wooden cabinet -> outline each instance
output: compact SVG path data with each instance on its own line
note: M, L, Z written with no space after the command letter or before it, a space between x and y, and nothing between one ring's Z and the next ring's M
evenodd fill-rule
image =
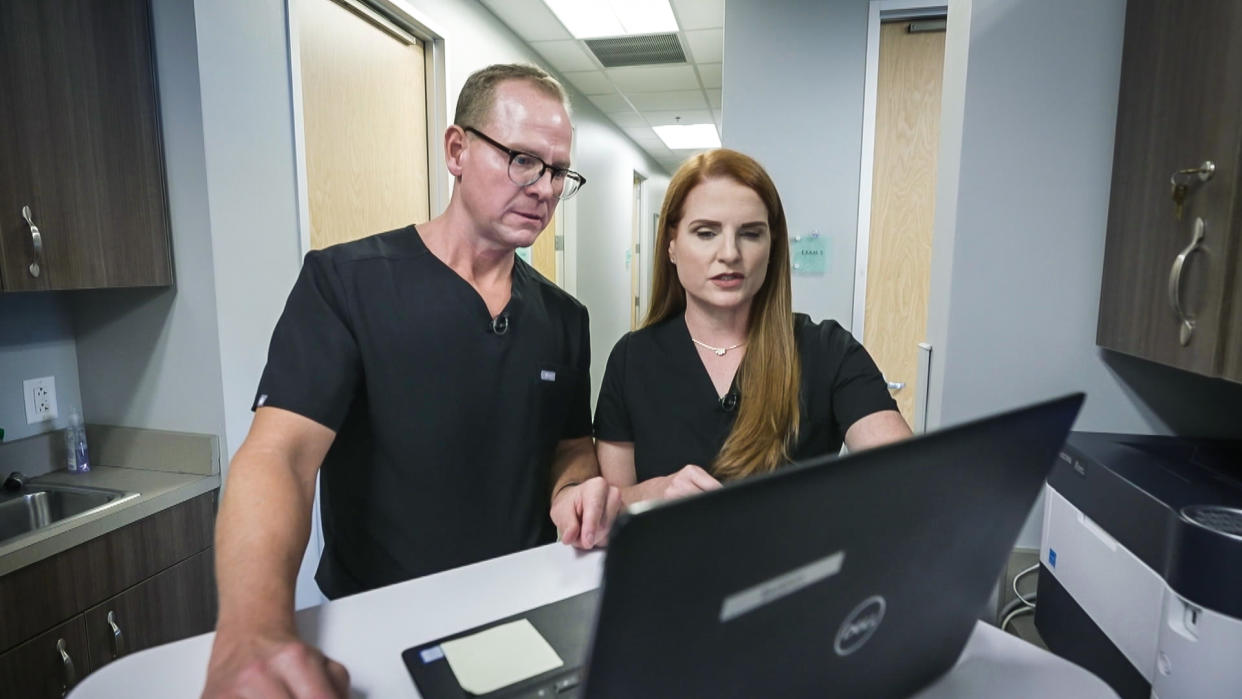
M127 653L210 631L215 626L216 610L212 541L217 494L213 491L152 515L55 556L0 577L0 608L4 614L0 629L0 692L7 696L10 688L21 687L15 696L61 696L68 666L56 645L63 640L77 679Z
M164 163L158 113L149 0L5 0L0 3L0 102L5 116L0 120L0 280L4 291L48 290L130 286L165 286L173 283Z
M1097 337L1100 346L1201 374L1242 381L1242 180L1238 175L1242 160L1242 85L1237 76L1242 67L1242 4L1231 0L1205 0L1188 4L1179 0L1129 0L1127 10L1110 205ZM1173 199L1171 180L1178 171L1195 169L1208 160L1215 168L1206 181L1190 171L1175 177L1188 185L1180 219ZM1198 227L1203 237L1192 246Z

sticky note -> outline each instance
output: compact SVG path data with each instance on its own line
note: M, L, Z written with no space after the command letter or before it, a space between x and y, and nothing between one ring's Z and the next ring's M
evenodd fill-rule
M441 647L460 686L471 694L482 695L562 666L562 659L528 620L523 619L493 627L472 635L441 643Z

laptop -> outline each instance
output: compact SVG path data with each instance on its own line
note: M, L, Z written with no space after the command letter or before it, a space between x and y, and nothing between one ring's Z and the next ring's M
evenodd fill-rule
M827 456L731 484L712 492L621 513L612 529L600 588L403 651L403 658L420 694L428 699L471 697L733 697L908 696L935 681L954 665L980 616L1026 518L1085 398L1075 394L837 459ZM530 623L564 661L564 666L477 696L463 690L441 649L443 643L523 618Z

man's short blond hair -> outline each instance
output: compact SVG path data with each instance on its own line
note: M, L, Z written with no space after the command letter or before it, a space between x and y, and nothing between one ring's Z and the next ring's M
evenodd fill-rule
M567 95L561 83L542 69L528 64L494 64L473 73L464 84L458 98L453 124L462 127L483 127L494 106L496 89L501 83L511 80L525 81L550 97L560 101L568 113L570 109Z

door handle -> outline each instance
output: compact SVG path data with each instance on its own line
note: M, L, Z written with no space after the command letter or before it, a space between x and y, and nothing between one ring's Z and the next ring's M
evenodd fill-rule
M32 214L29 205L22 206L22 215L28 226L31 234L34 253L34 259L28 267L31 276L38 278L41 272L42 245L41 234L39 229L32 219Z
M107 621L112 632L112 651L113 659L116 659L124 655L124 641L122 632L118 624L116 623L115 612L110 609L107 614Z
M1176 257L1171 268L1168 283L1168 294L1169 302L1179 321L1179 341L1182 346L1188 345L1195 329L1195 319L1188 314L1183 307L1180 294L1182 276L1187 260L1191 254L1198 250L1205 236L1204 230L1205 224L1201 217L1195 219L1191 242Z
M886 379L887 387L891 392L898 392L906 386L905 382L901 382L887 381Z

